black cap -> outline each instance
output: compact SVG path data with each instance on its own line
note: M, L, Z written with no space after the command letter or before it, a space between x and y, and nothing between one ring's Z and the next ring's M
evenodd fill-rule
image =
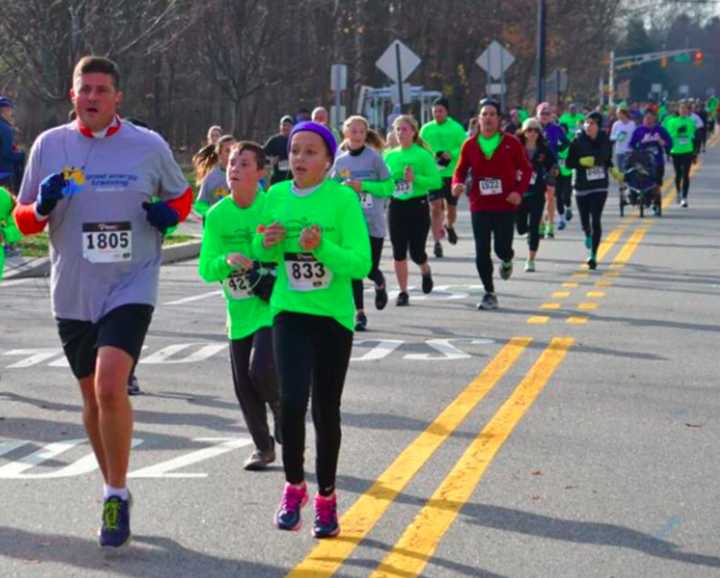
M294 121L292 116L288 115L284 115L280 120L280 124L291 123L289 124L294 124Z
M602 114L598 112L594 111L589 113L588 113L585 118L586 120L590 120L596 123L598 127L602 127L603 118Z
M444 97L438 97L432 102L433 106L443 106L448 112L449 110L449 104L448 100Z

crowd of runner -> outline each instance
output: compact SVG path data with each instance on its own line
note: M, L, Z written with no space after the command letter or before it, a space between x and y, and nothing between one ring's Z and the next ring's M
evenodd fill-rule
M433 292L434 280L426 247L429 239L437 260L459 240L456 225L459 198L467 196L473 235L476 267L485 292L478 309L498 309L492 251L499 260L499 277L509 280L514 270L514 232L527 237L526 273L536 272L541 239L551 239L573 219L573 195L582 229L588 269L595 269L602 232L602 214L613 178L631 203L632 185L624 185L635 151L647 151L652 159L653 200L657 213L666 157L672 158L679 204L688 207L690 169L714 130L719 102L681 103L673 113L662 106L620 105L616 111L584 110L572 104L560 115L550 103L539 103L533 114L519 107L505 115L497 101L481 99L477 116L465 125L452 118L448 100L439 97L432 106L433 120L421 126L411 114L396 115L386 136L373 129L362 115L345 120L340 134L328 125L328 111L319 106L305 118L281 117L277 133L263 145L224 134L220 126L209 127L207 141L193 159L198 192L194 193L164 140L155 132L120 116L120 76L116 65L103 57L85 57L74 68L71 96L76 119L40 134L31 149L17 199L0 187L0 242L49 229L52 310L66 357L82 393L84 424L104 479L104 501L99 539L102 546L116 548L129 542L131 497L126 484L133 425L128 387L156 306L163 237L194 210L204 221L198 274L206 283L220 283L227 306L227 332L235 393L255 448L244 464L247 470L263 469L276 459L276 445L281 444L285 483L274 519L279 530L299 530L309 494L304 471L305 419L310 399L315 432L317 485L312 532L318 539L339 535L335 481L341 438L340 405L355 332L368 328L363 281L366 277L373 283L375 308L382 311L388 304L387 277L380 267L385 238L389 236L398 291L395 306L410 305L408 257L418 267L424 294Z

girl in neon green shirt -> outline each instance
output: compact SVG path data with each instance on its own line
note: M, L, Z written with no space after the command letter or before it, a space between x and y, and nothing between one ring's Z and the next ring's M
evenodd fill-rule
M278 277L272 297L274 343L280 385L284 468L286 481L282 498L275 516L275 525L282 530L298 530L302 524L301 509L309 500L304 474L305 422L308 400L312 395L313 420L316 432L318 493L315 499L314 535L319 538L334 537L340 532L337 516L335 482L341 435L340 403L352 347L354 306L351 282L366 277L371 267L370 244L367 227L357 194L349 187L328 178L337 148L334 136L325 126L311 121L295 125L290 135L289 158L293 179L274 184L268 192L261 226L252 244L261 260L278 262Z

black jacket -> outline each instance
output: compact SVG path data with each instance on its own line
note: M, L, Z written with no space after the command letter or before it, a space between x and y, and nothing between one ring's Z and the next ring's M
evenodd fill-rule
M578 135L571 143L565 167L575 170L574 187L576 193L589 193L599 191L607 191L609 186L608 169L613 166L612 161L612 145L606 131L599 130L596 138L592 141L584 131L579 131ZM579 162L581 158L591 156L595 159L594 167L590 168L582 167Z

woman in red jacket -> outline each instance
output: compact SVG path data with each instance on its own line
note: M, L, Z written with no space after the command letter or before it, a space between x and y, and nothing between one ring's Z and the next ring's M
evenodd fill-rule
M453 194L459 198L465 191L465 180L470 169L472 176L472 184L468 194L476 251L476 266L486 292L478 309L497 309L498 304L493 281L493 265L491 257L491 240L494 236L494 251L501 260L500 277L508 280L512 274L514 253L512 246L514 228L515 212L522 201L522 196L528 186L533 171L522 146L516 138L500 131L500 106L495 100L483 99L480 103L479 134L466 140L461 150L460 158L453 177Z

